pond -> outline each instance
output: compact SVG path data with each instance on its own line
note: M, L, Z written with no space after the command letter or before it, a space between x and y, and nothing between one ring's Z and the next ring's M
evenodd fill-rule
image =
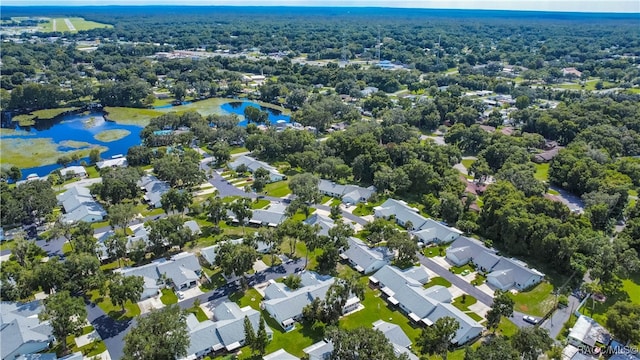
M60 167L55 161L60 156L69 151L82 150L86 151L97 146L107 150L101 153L101 159L107 159L118 154L126 154L129 147L140 144L140 133L143 127L134 125L125 125L106 120L102 112L87 113L63 115L50 120L37 120L33 126L20 126L15 122L4 123L11 129L16 130L1 137L2 141L18 144L26 148L21 150L25 155L28 151L32 151L31 147L44 144L34 139L40 139L48 145L47 150L54 149L46 155L47 159L40 159L41 163L51 162L45 165L21 168L23 177L33 173L43 176ZM95 137L102 138L99 134L109 131L113 133L115 129L120 135L114 139L105 138L113 141L101 141ZM18 162L17 159L3 159L7 163ZM81 160L89 161L87 156Z
M225 103L220 106L221 110L224 112L232 114L236 114L242 117L242 119L238 124L239 126L244 127L248 126L249 121L244 118L244 111L247 107L252 106L258 108L262 111L266 111L268 114L268 121L273 125L284 123L290 123L290 116L284 114L279 110L263 106L258 103L253 102L249 101L233 101L231 102Z
M115 155L126 154L129 148L140 144L140 133L143 125L126 125L106 120L103 112L86 113L62 115L51 120L37 120L33 126L19 126L17 122L3 122L2 126L16 131L3 132L0 138L4 143L2 165L16 164L20 167L24 178L28 175L34 173L40 176L45 176L61 166L55 163L59 157L70 151L84 151L82 160L88 161L88 150L96 146L102 148L101 159L108 159ZM244 117L244 111L246 107L253 106L267 112L269 121L272 125L290 123L290 116L284 114L279 110L263 106L258 103L249 101L232 101L214 105L214 111L203 102L191 102L175 108L176 111L193 109L204 114L217 113L238 114L242 120L237 125L245 128L249 122ZM124 136L108 137L108 133L118 133ZM31 165L38 162L37 166Z

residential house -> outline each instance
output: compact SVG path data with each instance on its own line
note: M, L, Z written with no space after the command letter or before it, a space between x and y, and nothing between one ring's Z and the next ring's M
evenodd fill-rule
M392 199L387 199L384 203L379 206L374 207L374 216L377 218L387 218L385 219L395 218L396 223L404 227L410 222L412 226L409 230L418 230L426 222L426 218L419 214L419 210L410 206L404 201Z
M107 213L100 204L95 201L88 188L77 186L73 186L63 193L57 196L58 203L64 207L64 213L61 218L62 221L68 223L76 223L80 221L89 222L89 223L103 220Z
M358 238L350 237L348 240L348 247L339 256L344 260L348 260L352 267L360 273L367 274L376 271L389 263L393 256L393 254L386 248L381 247L371 248Z
M302 350L307 356L309 360L329 360L334 349L332 342L327 342L326 340L322 340Z
M187 355L184 359L193 359L200 358L210 353L221 353L236 350L243 346L245 342L244 319L248 318L255 332L258 328L261 320L260 312L248 306L241 308L235 303L231 302L224 302L213 309L214 316L212 320L198 321L194 314L190 314L187 318L187 326L189 333L190 341L187 351ZM265 325L265 329L269 338L271 338L273 333L272 329Z
M145 249L148 248L151 244L149 240L149 231L145 224L135 224L128 227L130 233L127 237L126 251L128 253L135 248L138 242L142 241L145 245ZM94 236L97 240L97 253L100 260L105 260L109 259L105 242L110 237L116 233L112 230L100 233L95 233Z
M454 318L460 326L451 342L460 345L474 339L482 333L483 326L458 309L451 305L452 296L448 289L439 285L433 286L425 289L424 285L428 280L428 275L422 266L401 270L387 264L370 277L371 286L379 287L382 295L392 306L398 306L414 323L425 326L430 326L439 319L446 316Z
M144 290L141 299L145 299L157 295L160 290L165 284L169 284L177 291L185 290L197 286L198 282L202 273L200 265L196 256L191 253L184 252L175 255L168 259L162 258L145 265L137 267L120 269L116 270L126 276L141 276L144 280Z
M22 355L38 353L48 349L52 342L55 341L49 321L40 321L38 315L43 311L44 307L40 301L34 301L22 304L13 302L0 302L0 359L14 359Z
M189 220L184 222L184 227L189 229L193 235L199 235L201 234L201 230L199 226L195 220Z
M417 240L424 245L432 243L448 243L453 241L459 237L463 232L455 228L449 227L432 219L426 219L419 229L413 232L412 233Z
M252 211L252 216L249 222L251 224L265 226L276 227L286 220L287 217L286 213L287 209L287 205L285 203L277 202L271 202L267 207L260 209L256 209ZM235 214L232 214L231 218L235 220Z
M285 176L279 172L276 168L266 163L245 155L242 155L237 158L228 164L231 169L236 170L239 166L244 165L252 174L259 168L263 168L269 172L270 180L271 182L275 182L280 181L285 179Z
M393 347L396 355L399 356L405 353L409 360L419 360L419 358L414 354L410 350L412 343L408 336L404 332L401 327L395 324L389 323L382 320L379 320L373 323L373 329L382 332L389 341Z
M534 269L528 268L526 264L515 259L506 258L498 255L496 251L485 247L480 241L473 239L461 236L452 243L446 250L446 258L456 266L461 266L471 262L479 271L487 274L487 283L501 290L507 290L513 288L521 291L537 284L543 280L544 274Z
M148 205L153 208L161 208L162 206L161 199L162 195L169 191L170 187L168 183L160 180L156 177L152 175L144 175L137 184L145 193L143 198Z
M125 167L128 165L126 157L116 155L111 159L104 160L96 163L97 168L101 170L105 168L110 168Z
M563 75L565 77L577 77L577 78L581 77L582 73L574 67L568 67L562 69Z
M327 216L316 213L312 213L307 219L303 221L305 224L313 226L318 225L319 228L318 235L324 236L328 236L329 230L335 226L334 220Z
M320 275L315 272L304 271L300 274L302 286L298 289L292 290L282 283L271 281L264 291L265 295L261 307L265 309L278 323L283 329L288 331L293 329L295 322L301 318L303 308L310 303L316 298L324 299L329 288L335 281L334 277ZM355 309L359 306L359 300L356 296L352 296L347 302L343 309L343 313L347 313Z
M551 161L554 157L558 155L559 151L562 148L558 147L557 147L535 154L533 158L533 161L537 163L546 163Z
M27 176L25 180L22 180L16 181L16 186L20 186L28 182L33 181L46 181L48 178L48 176L49 175L40 177L38 174L33 173L28 175Z
M587 347L592 349L599 345L608 345L611 339L610 335L606 329L593 319L584 315L581 315L571 329L568 336L568 342L569 344L579 348L583 348Z
M84 178L88 176L86 170L83 166L71 166L64 168L60 169L60 173L63 178L67 179L75 177L82 178Z
M501 258L497 264L492 268L490 273L487 276L487 283L494 286L499 289L505 291L512 288L522 291L539 283L543 280L544 274L534 269L528 268L525 263L511 258Z
M345 203L356 204L361 202L365 202L376 192L376 188L372 186L365 188L354 185L344 185L338 184L332 181L321 179L319 182L318 186L320 193L336 198L340 198Z
M221 245L227 242L234 244L242 244L244 239L240 238L241 239L235 239L223 241L218 243L211 246L200 249L200 254L205 261L211 266L215 265L215 261L217 256L217 252Z
M267 355L263 356L263 360L299 360L301 359L289 353L283 349L280 349L276 351Z
M369 86L370 87L365 87L364 89L360 91L360 93L362 97L366 97L375 93L379 91L379 89L378 88Z

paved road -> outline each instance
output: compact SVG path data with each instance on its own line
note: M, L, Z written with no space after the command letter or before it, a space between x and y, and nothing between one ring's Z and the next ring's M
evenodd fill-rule
M124 337L136 324L135 319L127 321L119 321L115 320L102 311L99 307L89 302L86 306L88 314L87 318L94 327L103 340L112 359L117 360L123 357ZM229 295L239 290L239 286L234 279L223 286L193 298L186 299L177 303L183 309L191 308L197 299L202 303L208 302L214 307L228 300ZM249 287L257 284L289 275L294 273L303 266L303 259L299 259L257 273L247 278Z
M541 327L549 330L550 337L554 339L558 336L564 325L569 319L571 315L577 308L580 302L580 300L572 294L568 297L569 302L567 307L561 309L557 309L551 317L541 324Z

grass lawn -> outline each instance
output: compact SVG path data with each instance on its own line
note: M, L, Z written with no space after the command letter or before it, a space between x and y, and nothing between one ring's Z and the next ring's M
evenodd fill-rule
M178 298L176 294L174 293L172 289L171 289L166 288L161 290L162 294L160 298L161 302L166 305L176 304L178 302Z
M209 319L200 306L194 306L185 310L189 313L190 313L194 314L199 322L203 322L204 321L209 320Z
M452 266L449 270L456 274L460 274L466 270L467 270L470 272L471 272L475 271L473 267L471 265L467 264L464 265L460 267L454 266Z
M548 175L550 163L544 163L540 164L535 164L536 170L534 176L537 180L542 181L547 181L549 175Z
M512 322L508 319L504 317L502 317L497 329L496 333L505 336L509 337L515 335L518 330L518 327Z
M152 109L117 107L105 107L104 109L107 114L106 117L107 118L118 123L145 126L149 123L150 120L163 114L162 112Z
M430 257L443 256L446 254L446 250L450 244L443 244L445 245L440 245L433 247L434 246L428 247L426 247L423 252L425 256Z
M434 286L439 285L449 288L447 287L451 287L452 284L447 280L441 277L434 277L428 282L423 286L426 288L428 288Z
M640 304L640 273L635 273L630 278L622 280L622 289L619 293L607 297L606 301L601 303L596 300L593 304L590 298L586 303L579 311L583 314L590 316L601 324L606 324L606 311L618 301L628 301L636 304Z
M381 299L379 290L373 290L367 286L365 289L365 296L362 302L364 309L351 314L340 319L340 327L348 329L352 329L364 326L370 328L375 321L382 320L399 325L407 335L414 343L413 349L416 349L415 343L415 339L419 336L421 331L419 327L414 326L408 318L398 310L390 308L385 300ZM363 281L367 281L365 276Z
M269 206L270 202L269 200L262 199L252 202L251 208L254 209L260 209L265 208L268 204Z
M288 180L284 180L286 181L281 181L267 184L264 189L264 193L267 195L275 197L283 197L291 193L291 191L288 186Z
M90 297L90 300L95 303L106 313L113 318L119 320L127 320L140 315L140 309L136 303L131 303L129 300L125 305L125 311L123 312L121 306L117 306L112 303L109 297L104 297L100 295L98 290L92 290L87 293Z
M126 260L120 261L116 260L109 263L104 264L100 266L100 270L106 271L113 270L122 267L130 266L134 265L134 262L128 259L124 259Z
M12 240L8 240L6 241L2 241L4 242L0 243L0 251L8 250L12 250L15 245L15 242Z
M110 226L109 223L109 221L103 221L101 222L97 222L91 223L91 227L94 229L96 229Z
M515 300L515 305L514 310L534 316L543 316L554 307L555 297L552 293L554 288L553 285L546 281L541 283L529 290L509 295Z
M270 353L282 348L294 355L301 357L305 354L301 351L305 348L320 340L323 335L318 331L314 331L309 327L296 323L294 331L284 332L278 324L269 315L266 311L262 311L263 318L266 320L267 324L273 331L273 338L266 348L266 353ZM250 289L243 292L238 292L230 295L229 299L237 303L240 307L249 306L261 312L259 306L262 296L254 289ZM246 359L250 358L250 350L246 346L241 352L240 359Z
M72 246L70 242L66 241L62 246L61 251L62 249L63 254L67 254L73 251L73 250Z
M233 154L237 154L246 152L250 151L247 148L243 147L235 147L231 148L230 152L233 156Z
M364 203L359 203L356 205L356 209L353 210L353 214L357 216L362 216L371 215L374 213L373 208L382 204L386 199L387 198L381 198L383 199L379 199L379 201L374 203L370 202Z
M95 166L86 166L85 169L87 173L88 178L96 178L100 177L100 173L99 172Z
M200 289L205 292L216 289L223 286L227 283L226 279L224 278L222 272L220 269L221 268L211 269L203 266L203 270L209 278L210 282L200 285Z
M486 276L480 274L476 274L476 276L474 280L472 281L471 282L472 285L477 286L484 284L486 281Z
M468 307L476 303L478 301L473 296L467 295L463 295L454 299L452 305L459 309L463 311L469 311Z
M471 165L476 161L472 159L462 159L461 162L464 167L468 169L472 166Z

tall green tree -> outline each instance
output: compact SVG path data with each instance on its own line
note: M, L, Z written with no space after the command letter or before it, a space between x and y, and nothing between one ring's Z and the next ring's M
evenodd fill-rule
M418 345L424 354L439 354L443 359L447 360L447 353L451 345L452 340L460 327L459 323L453 317L442 317L435 322L432 326L423 329L417 341Z
M332 342L334 349L330 357L331 359L348 360L375 359L393 360L408 359L406 355L397 356L392 345L382 332L366 327L360 327L349 330L336 327L328 329L326 335L326 339Z
M144 279L140 276L124 276L120 274L115 274L111 279L108 286L109 296L113 304L122 306L122 312L126 311L125 304L128 301L135 303L139 301L144 289Z
M500 322L500 321L503 316L507 318L512 316L514 308L515 303L513 299L509 296L507 292L496 290L494 294L493 304L492 304L491 308L487 313L486 317L487 321L487 328L495 330Z
M303 203L303 209L305 213L305 217L308 217L309 213L309 206L319 202L322 198L318 187L319 179L311 173L303 173L292 177L289 183L289 187L294 195Z
M122 229L125 229L131 220L135 217L136 213L135 208L132 203L119 203L113 205L109 207L108 211L109 217L109 222L112 228L119 227Z
M251 205L252 203L250 198L242 198L238 199L229 205L230 210L232 211L235 216L237 221L242 226L243 232L243 236L245 233L245 225L247 220L251 218L253 212L251 209Z
M549 350L553 344L553 340L549 336L548 330L538 327L528 327L519 329L512 338L512 343L514 347L520 354L523 360L536 360L540 355Z
M634 344L640 343L640 305L629 302L616 302L607 312L607 318L606 325L611 331L614 336L624 342Z
M121 234L115 233L107 238L104 242L106 248L107 254L110 259L118 259L119 266L121 266L121 260L126 256L127 252L127 238Z
M170 305L162 309L153 310L145 316L138 318L137 325L126 334L124 338L125 345L123 350L124 354L123 359L128 360L172 360L186 356L190 340L187 328L185 314L177 305Z
M266 323L264 319L261 314L259 321L259 324L255 339L253 347L253 351L257 353L261 356L265 354L266 348L269 342L269 338L266 329Z
M83 299L78 297L72 297L68 291L60 291L44 299L44 309L39 315L40 320L49 320L51 326L53 330L53 334L61 344L64 352L68 351L66 339L68 335L80 335L86 318L87 314Z
M256 334L253 328L253 326L250 320L247 316L244 317L243 326L245 338L244 344L249 347L253 350L256 339Z
M215 229L219 231L219 225L220 221L226 220L228 216L227 215L227 207L220 197L216 196L217 197L209 198L205 206L205 210L208 218L213 224Z

